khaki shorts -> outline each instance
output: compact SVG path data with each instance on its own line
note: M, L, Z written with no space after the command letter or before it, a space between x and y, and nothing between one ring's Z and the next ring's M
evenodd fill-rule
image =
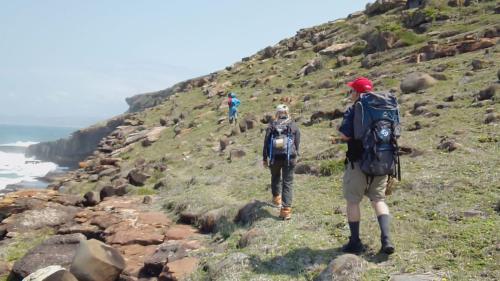
M362 201L364 194L372 201L385 201L385 193L387 182L387 176L378 176L374 177L372 182L368 185L367 177L361 170L358 162L354 162L354 168L353 170L352 165L349 161L346 166L343 178L343 190L344 198L349 202L354 203L358 203Z

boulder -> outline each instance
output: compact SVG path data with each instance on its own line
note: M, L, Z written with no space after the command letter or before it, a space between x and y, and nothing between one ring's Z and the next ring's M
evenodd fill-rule
M148 195L144 196L142 203L148 205L150 205L152 202L152 197Z
M339 256L329 263L328 267L319 275L318 281L344 280L346 281L351 280L360 280L362 274L366 268L367 262L360 257L352 254L344 254Z
M455 139L443 138L437 147L437 149L444 150L448 152L451 152L459 148L461 145L454 140Z
M349 42L345 43L337 43L330 46L318 52L322 55L330 56L332 57L342 52L355 45L357 43L355 42Z
M116 165L123 159L117 158L104 158L100 160L100 164L103 165Z
M243 121L246 127L246 129L250 130L254 129L257 125L257 118L256 116L251 114L246 114L243 120Z
M298 163L295 167L295 171L294 169L295 174L307 174L314 175L318 176L320 173L320 169L316 166L313 165L309 163Z
M485 116L484 123L484 124L488 124L493 123L499 120L500 120L500 115L499 115L495 113L489 113Z
M128 175L127 177L130 183L131 184L137 186L143 186L145 182L149 179L150 175L139 169L135 168L136 169L131 170Z
M165 266L163 270L158 279L158 281L173 281L171 280L177 281L184 280L196 270L199 262L197 258L193 257L185 257L187 258L180 259L172 262L168 262Z
M167 128L163 127L154 127L146 134L145 139L143 142L143 146L144 145L144 141L147 141L147 143L151 144L159 140L163 131Z
M351 64L352 62L352 57L348 56L345 56L341 55L337 57L337 59L336 66L339 67Z
M66 268L70 266L80 242L86 240L85 236L81 234L71 234L67 235L56 235L49 238L36 247L27 252L28 253L15 263L12 270L14 280L20 280L40 269L44 268L51 265L59 265Z
M471 39L467 39L463 41L457 45L457 50L461 53L473 52L474 51L491 47L496 45L497 39L498 38L480 38L479 40Z
M71 273L62 267L57 265L52 265L54 266L49 266L45 268L40 269L23 279L23 281L79 281Z
M374 32L370 33L364 38L367 43L367 47L366 52L369 53L382 52L394 48L398 39L397 35L395 33L387 31L382 32Z
M319 89L328 89L334 87L334 83L333 83L332 79L325 79L321 81L320 81L317 87Z
M268 112L269 113L265 113L262 117L260 121L260 122L264 124L268 124L271 123L274 118L274 115L273 114Z
M323 110L316 111L311 115L310 120L311 123L318 123L322 121L323 120L334 120L343 117L344 113L341 109L335 109L331 111L321 111Z
M84 194L84 198L83 205L86 206L94 206L98 204L101 201L100 194L95 191L90 191Z
M22 213L12 215L2 221L3 225L8 232L15 232L19 233L31 231L44 228L53 228L64 224L71 221L76 214L80 209L80 208L69 206L63 206L55 203L51 203L47 206L39 209L29 210Z
M95 239L85 240L81 241L71 265L70 272L80 281L115 281L125 267L125 261L119 252L115 249Z
M377 0L373 3L370 3L366 5L365 14L366 14L370 16L381 14L382 14L390 10L400 7L405 7L406 3L406 0Z
M304 65L302 67L298 72L297 75L298 76L302 77L307 75L311 73L320 69L321 69L322 65L322 62L320 58L316 58L309 61Z
M362 59L361 64L363 68L369 69L373 67L378 66L382 64L382 62L379 58L381 57L377 54L368 54Z
M479 59L473 59L471 63L472 68L474 71L483 69L487 67L488 63L487 61Z
M500 85L496 84L494 85L492 85L485 89L480 91L477 95L477 100L481 101L483 100L487 100L489 99L494 100L496 95L500 92Z
M246 155L246 152L244 150L240 149L233 149L230 151L229 160L234 160L242 158Z
M164 267L167 262L171 262L187 257L187 252L185 248L180 244L176 242L170 242L159 245L154 254L146 258L144 264L143 272L150 276L156 276L160 275Z
M431 76L429 74L417 72L416 73L412 73L407 76L401 83L400 87L403 93L408 93L417 92L428 88L431 87L437 83L436 79L435 79Z

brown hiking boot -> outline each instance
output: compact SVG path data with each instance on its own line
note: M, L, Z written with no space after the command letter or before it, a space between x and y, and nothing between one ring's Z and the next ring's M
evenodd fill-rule
M281 208L281 209L279 217L284 220L289 220L291 219L291 215L292 209L291 207L285 207Z
M273 196L273 197L272 201L275 206L275 207L280 208L282 207L282 199L280 195L276 196Z

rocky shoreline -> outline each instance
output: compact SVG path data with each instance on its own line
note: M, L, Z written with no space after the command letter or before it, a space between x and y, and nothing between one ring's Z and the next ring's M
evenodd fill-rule
M0 261L0 275L9 275L10 280L20 280L37 271L56 265L66 268L65 275L71 276L70 272L80 280L88 280L79 276L93 276L97 274L103 276L93 280L178 280L197 269L198 260L196 254L203 246L204 237L195 228L185 225L178 225L162 212L152 210L157 209L154 204L156 197L144 196L108 197L92 206L84 207L88 204L80 196L63 194L53 190L19 190L5 195L0 201L0 213L3 219L0 225L0 255L3 260L10 260L9 256L14 249L15 243L25 237L34 239L42 233L49 234L39 245L33 248L14 263ZM102 252L103 248L113 255L107 255ZM54 280L52 279L24 279L28 280ZM72 278L59 280L77 280Z

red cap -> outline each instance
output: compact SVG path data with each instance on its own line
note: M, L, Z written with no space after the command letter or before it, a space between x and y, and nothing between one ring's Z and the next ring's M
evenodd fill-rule
M363 93L368 92L373 90L373 85L372 81L367 78L363 77L358 77L360 78L357 78L353 81L352 82L348 82L347 85L353 89L358 93Z

